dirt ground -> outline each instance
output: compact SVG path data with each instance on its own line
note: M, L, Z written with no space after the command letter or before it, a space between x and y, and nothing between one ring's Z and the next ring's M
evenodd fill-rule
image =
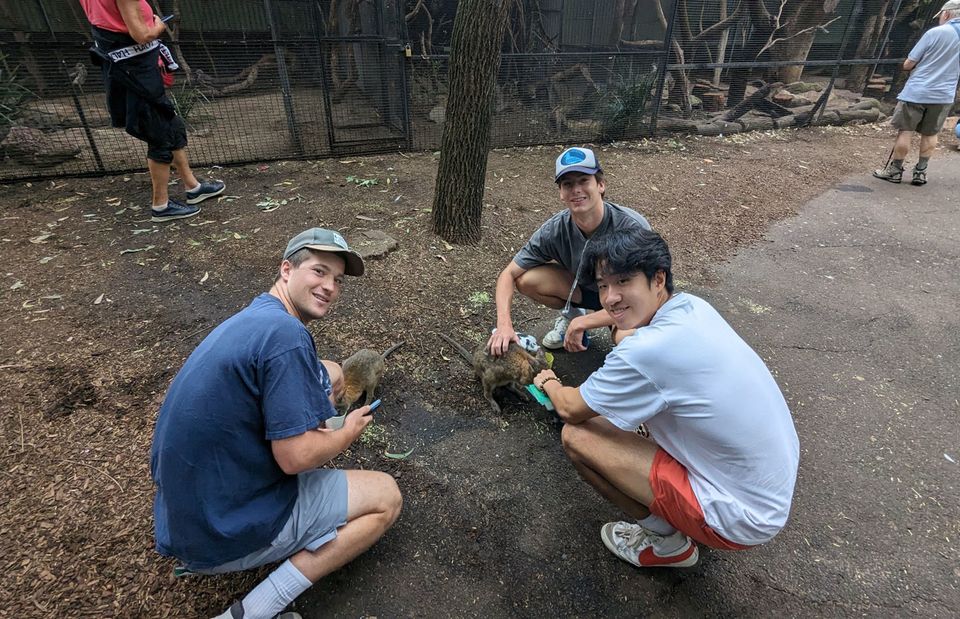
M540 407L508 399L501 417L490 412L469 369L434 333L445 332L467 343L479 342L494 323L493 286L496 274L534 229L560 206L550 174L559 146L494 151L489 158L483 242L475 247L449 246L428 231L437 155L421 153L319 161L293 161L202 171L227 181L227 194L187 222L158 225L149 222L149 183L145 174L0 186L0 259L4 265L0 297L0 507L0 616L210 616L252 587L259 574L174 579L173 562L153 552L152 495L148 458L155 418L166 388L186 357L210 329L269 287L287 237L311 225L337 228L349 239L368 229L380 229L400 241L397 250L368 264L368 276L350 281L333 315L311 327L323 357L341 359L360 347L383 349L401 339L407 343L392 355L381 391L385 403L376 425L334 465L390 470L406 496L402 520L371 552L304 595L299 607L308 618L315 607L335 616L457 616L504 608L502 595L516 614L592 615L602 611L601 594L533 559L548 540L551 523L581 514L617 515L584 486L562 456L555 420ZM887 127L861 126L626 143L600 148L611 200L640 210L672 245L679 287L710 284L711 268L845 175L883 164L893 135ZM616 563L600 546L592 533L563 541L555 558L578 570ZM521 300L514 305L517 325L532 329L550 319L550 312ZM502 584L507 573L515 584L498 591L477 589L475 578ZM582 361L560 354L558 368L583 371ZM365 596L337 596L359 585ZM384 456L415 449L405 460ZM555 588L570 588L561 601L555 599ZM672 573L657 580L691 577Z

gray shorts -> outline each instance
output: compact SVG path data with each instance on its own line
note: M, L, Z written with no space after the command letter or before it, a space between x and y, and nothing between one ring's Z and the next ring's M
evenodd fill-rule
M219 574L252 569L263 565L282 561L304 549L312 551L337 538L337 529L347 523L348 495L348 485L344 471L333 469L317 469L298 474L298 498L289 519L271 544L244 557L210 569L192 571L205 574Z
M892 116L892 126L901 131L915 131L925 136L937 135L942 128L954 104L922 104L899 101Z

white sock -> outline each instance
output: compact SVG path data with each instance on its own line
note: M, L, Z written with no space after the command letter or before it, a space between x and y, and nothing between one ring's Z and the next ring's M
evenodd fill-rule
M198 181L198 184L192 187L185 187L187 191L193 191L199 188L200 187L200 183Z
M163 210L163 209L167 208L168 204L169 203L164 203L160 205L154 205L152 206L152 210L157 211Z
M313 584L294 566L290 560L286 560L263 581L259 584L248 594L243 598L244 619L271 619L281 612L291 602Z
M678 530L668 523L668 522L656 515L651 513L649 516L643 519L637 520L637 523L647 529L662 536L670 536Z

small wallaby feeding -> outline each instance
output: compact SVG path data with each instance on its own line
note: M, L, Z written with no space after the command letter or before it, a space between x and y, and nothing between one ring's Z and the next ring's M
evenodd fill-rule
M441 333L437 334L452 345L467 362L471 364L482 384L484 396L496 413L501 413L501 408L492 395L497 387L505 387L526 401L530 398L523 389L524 385L532 383L534 376L548 366L542 347L535 356L513 341L503 356L495 357L488 354L485 345L481 344L472 355L465 349L451 338Z
M400 341L382 353L369 349L363 349L359 350L345 360L342 366L345 389L338 406L345 413L359 398L362 393L366 394L364 405L369 405L374 399L374 393L385 371L385 359L392 352L405 343Z

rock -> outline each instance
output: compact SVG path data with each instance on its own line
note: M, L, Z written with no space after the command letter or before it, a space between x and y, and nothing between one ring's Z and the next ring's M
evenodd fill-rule
M433 107L428 114L428 118L432 121L438 124L443 124L445 119L445 105L440 104Z
M793 94L801 94L814 91L819 92L823 90L823 86L821 84L798 81L784 86L785 90Z
M15 126L10 128L9 132L0 144L0 151L5 152L7 156L25 165L34 165L40 167L52 167L77 156L81 151L80 147L71 144L66 140L57 140L37 129L21 126Z
M779 91L773 95L772 100L776 103L788 107L791 102L795 99L794 95L788 92L784 91Z
M374 259L381 258L398 247L398 241L384 232L379 230L368 230L360 233L358 237L351 239L352 247L355 250L365 259L369 258Z

